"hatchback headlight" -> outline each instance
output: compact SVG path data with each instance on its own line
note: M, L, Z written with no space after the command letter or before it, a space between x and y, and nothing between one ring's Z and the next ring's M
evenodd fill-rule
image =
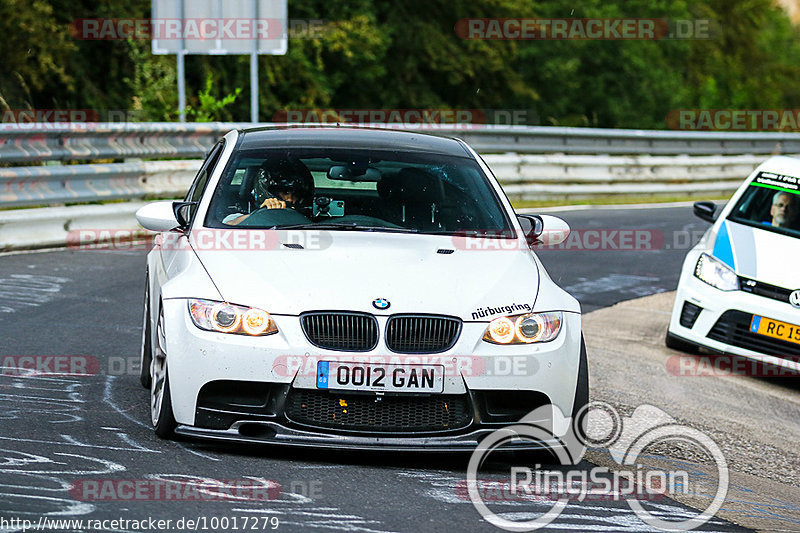
M188 306L189 312L193 322L200 329L217 332L256 336L262 336L277 333L278 329L270 314L260 309L234 305L224 302L196 299L188 299Z
M739 289L739 284L738 277L732 269L722 262L715 258L707 254L703 253L698 260L694 273L695 277L708 284L723 291L731 291Z
M490 322L483 337L484 341L496 344L510 345L517 344L526 344L551 341L556 338L560 331L563 320L562 312L529 313L518 315L498 317Z

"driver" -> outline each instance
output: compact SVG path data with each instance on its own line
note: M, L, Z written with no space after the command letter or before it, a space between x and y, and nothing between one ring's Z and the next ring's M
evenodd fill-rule
M259 168L254 179L253 192L254 205L258 209L283 209L290 208L300 211L307 210L311 205L314 194L314 182L313 177L308 169L301 161L294 159L267 159ZM224 218L223 223L237 225L247 218L250 214L235 213Z
M775 227L791 227L795 218L800 210L798 204L797 198L792 194L781 191L776 193L773 197L770 211L771 221L764 223Z

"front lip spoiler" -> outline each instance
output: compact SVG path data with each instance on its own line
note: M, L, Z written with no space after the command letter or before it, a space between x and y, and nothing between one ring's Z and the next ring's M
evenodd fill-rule
M353 436L311 432L294 430L273 422L247 420L234 423L229 430L213 430L184 425L180 425L174 430L177 435L213 441L229 441L265 445L275 445L319 449L369 450L419 452L472 452L483 438L489 435L495 428L477 430L466 434L445 436L425 437L375 437ZM536 442L528 440L503 445L498 451L541 451L564 446L558 438L551 441ZM240 429L244 425L262 427L270 436L259 436L243 435Z

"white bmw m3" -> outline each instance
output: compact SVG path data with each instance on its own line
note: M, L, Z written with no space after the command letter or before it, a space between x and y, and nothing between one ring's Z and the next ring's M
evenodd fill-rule
M140 209L136 216L142 226L158 233L147 259L141 382L150 389L152 424L160 437L180 436L313 447L410 450L469 450L494 429L513 423L540 406L553 406L569 417L588 403L588 377L579 303L551 280L528 243L556 243L566 238L570 229L558 217L517 215L484 161L463 141L428 135L361 128L264 128L229 132L210 152L183 202L155 202ZM510 442L509 448L553 447L568 428L560 422L552 422L553 442Z
M714 352L739 356L780 368L799 370L800 344L800 160L779 155L764 162L746 179L720 213L712 202L695 203L695 214L713 224L700 242L686 255L666 339L667 346L691 352L701 347Z

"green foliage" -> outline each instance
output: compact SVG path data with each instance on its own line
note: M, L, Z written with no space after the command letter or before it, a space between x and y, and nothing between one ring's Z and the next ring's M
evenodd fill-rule
M132 119L156 121L172 121L178 118L177 94L177 77L174 56L154 55L150 52L150 43L146 41L139 41L129 40L132 76L123 75L122 81L129 89L130 99L130 115Z
M321 31L292 36L285 56L260 56L260 120L269 122L277 111L289 109L442 108L527 110L533 123L577 126L666 128L665 118L671 110L704 108L793 109L800 99L800 32L771 0L514 0L289 0L290 19L325 21ZM149 41L96 41L73 39L68 30L71 21L81 18L147 18L151 0L3 0L0 4L0 26L7 37L0 42L0 108L128 110L138 120L175 120L177 116L176 56L153 56ZM715 29L710 39L637 41L606 40L516 41L461 39L454 30L457 20L476 17L551 18L623 17L680 20L711 19ZM248 56L187 56L187 92L193 120L248 120L250 99L236 97L250 86Z
M235 102L236 98L241 93L241 88L237 88L233 94L229 94L219 100L211 94L213 86L212 76L209 74L206 79L205 89L200 91L197 98L199 102L197 107L189 105L186 109L187 116L194 118L196 122L205 122L231 120L230 118L223 115L224 108Z

